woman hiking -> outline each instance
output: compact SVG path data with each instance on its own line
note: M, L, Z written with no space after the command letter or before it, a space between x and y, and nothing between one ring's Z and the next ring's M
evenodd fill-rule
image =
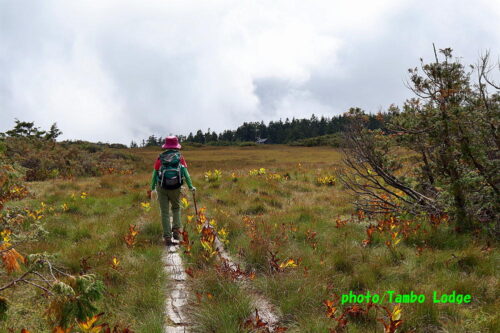
M180 229L181 225L180 218L180 196L183 180L185 180L190 190L194 192L196 189L193 185L188 171L186 162L180 152L181 146L178 141L178 137L170 136L165 139L165 144L161 147L166 150L161 153L155 163L152 177L151 186L151 191L157 190L160 207L164 241L166 246L176 245L171 239L180 240ZM169 207L169 202L171 206L173 218L173 225L171 230Z

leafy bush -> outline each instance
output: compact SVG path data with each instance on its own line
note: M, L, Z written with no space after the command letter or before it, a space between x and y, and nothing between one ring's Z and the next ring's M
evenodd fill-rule
M71 276L67 279L67 283L60 281L56 282L52 287L55 296L53 298L47 313L53 324L66 328L76 320L83 321L92 316L98 311L93 302L98 300L103 296L104 290L104 284L93 275L89 274L75 277Z
M337 148L341 146L342 140L341 136L338 134L331 134L329 135L318 136L316 137L303 139L291 142L289 145L294 146L303 146L307 147L322 146L330 146L335 147Z
M241 147L251 146L255 146L258 145L254 142L248 141L244 141L242 142L237 142L237 145Z
M203 144L195 142L185 142L182 144L184 149L191 147L199 148L204 146Z
M23 168L16 164L9 163L5 156L6 147L4 142L0 141L0 212L3 207L3 203L9 200L15 199L19 199L23 197L27 194L25 187L21 184L21 179L23 172Z
M367 212L378 213L398 212L418 215L425 212L430 221L449 215L459 231L470 231L482 228L493 234L500 234L500 211L499 166L497 127L500 120L500 96L497 85L489 79L488 53L482 58L478 67L473 67L477 72L477 84L470 83L473 73L467 72L461 62L452 60L451 49L443 49L444 60L440 61L437 56L435 62L421 65L421 72L416 68L410 70L411 89L418 96L407 101L401 110L393 105L388 111L393 115L384 130L369 130L363 125L369 118L359 109L352 109L350 115L352 119L346 138L349 148L344 158L352 174L344 173L342 178L345 185L359 196L358 205ZM494 93L489 94L488 88L493 88Z
M233 142L227 141L220 140L222 141L213 141L207 142L207 145L212 146L233 146L237 143Z
M101 145L86 142L72 143L65 142L61 143L30 137L7 137L4 140L6 158L12 162L14 162L25 168L25 177L27 181L37 181L50 179L59 177L94 176L112 173L131 173L135 166L135 164L140 158L125 152L109 148L105 148Z

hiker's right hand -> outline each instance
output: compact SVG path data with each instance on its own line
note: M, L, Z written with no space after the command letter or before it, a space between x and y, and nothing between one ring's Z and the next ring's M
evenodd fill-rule
M194 188L193 186L190 190L194 193L196 190L195 186Z

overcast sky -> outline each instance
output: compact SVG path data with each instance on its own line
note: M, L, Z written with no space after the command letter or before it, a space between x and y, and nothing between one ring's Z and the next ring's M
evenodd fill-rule
M126 143L155 134L163 136L173 133L187 134L200 128L218 131L235 128L244 121L276 120L295 117L330 116L345 112L352 105L374 112L393 103L401 104L410 94L404 85L408 68L419 64L419 57L432 61L432 41L439 48L451 47L465 63L474 63L481 52L489 49L496 60L500 54L500 0L471 0L416 1L394 0L359 1L227 0L102 0L98 1L38 0L0 0L0 132L11 128L15 118L34 122L45 129L56 121L64 133L63 138Z

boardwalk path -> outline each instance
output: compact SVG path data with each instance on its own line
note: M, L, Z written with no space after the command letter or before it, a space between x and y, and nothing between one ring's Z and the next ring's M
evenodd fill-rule
M164 267L169 277L171 286L166 297L165 310L167 320L165 326L165 333L185 333L189 332L189 324L187 314L188 293L187 282L187 275L185 271L179 251L179 246L171 246L165 248L165 252L163 258Z
M166 318L165 329L165 333L186 333L190 332L190 326L192 326L187 315L189 290L187 284L187 277L180 253L180 246L170 246L165 248L163 259L164 269L169 277L170 287L166 298L165 309ZM279 317L278 313L272 304L262 295L256 291L248 280L244 279L239 281L241 286L251 297L253 306L258 312L261 319L268 324L270 332L273 332L279 321ZM226 261L231 269L237 270L238 266L224 248L220 241L216 236L215 245L221 259ZM253 313L252 317L256 316Z

